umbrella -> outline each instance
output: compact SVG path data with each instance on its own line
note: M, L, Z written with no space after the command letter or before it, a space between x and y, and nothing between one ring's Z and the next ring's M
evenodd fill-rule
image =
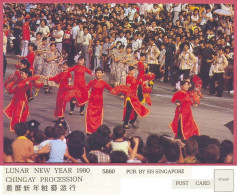
M216 9L216 11L215 9L213 13L220 15L227 16L231 16L232 15L231 12L223 9Z

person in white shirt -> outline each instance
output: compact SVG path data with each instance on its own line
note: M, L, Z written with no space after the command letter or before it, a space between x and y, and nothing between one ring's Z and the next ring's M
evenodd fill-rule
M42 19L40 22L40 26L37 28L36 33L39 32L41 32L44 38L45 37L49 37L50 33L50 30L48 26L47 27L47 23L46 19Z
M78 52L82 51L82 46L84 34L83 28L83 24L80 20L79 25L79 29L77 33L77 37L75 41L76 41L76 53L80 53Z
M228 61L224 54L224 51L222 47L220 47L217 52L217 56L215 61L212 65L210 69L209 75L210 77L210 83L209 94L212 95L217 91L217 97L222 97L222 95L224 88L224 78L223 76L225 72L225 70L228 65ZM218 86L216 90L215 84L216 80L218 82Z
M200 15L202 18L202 20L200 24L201 28L203 32L206 32L207 22L210 21L211 21L212 23L213 19L210 6L208 5L205 6L205 11Z
M76 45L75 41L77 37L77 34L80 28L79 27L79 26L76 21L73 23L72 34L73 44Z
M129 7L128 3L126 3L124 9L124 16L128 16L128 15L131 11L131 7Z
M176 25L176 20L177 22L179 14L181 11L181 4L174 4L173 7L174 16L173 19L173 24Z
M119 41L121 41L122 44L126 47L127 47L127 40L124 36L124 33L122 29L119 34L119 37L116 39L115 44Z
M53 33L52 37L56 38L55 39L56 46L57 48L60 52L61 54L62 52L62 39L63 41L64 31L63 32L62 27L60 23L57 24L57 29L53 31Z
M84 33L82 45L82 54L85 59L85 64L88 69L90 66L89 61L90 63L89 58L89 50L91 46L92 37L90 33L89 35L88 28L86 27L84 27Z
M136 32L134 35L134 39L132 43L132 50L135 51L140 49L142 44L142 42L139 38L138 40L138 35Z
M130 23L131 22L133 22L133 19L134 15L137 11L135 7L136 7L136 4L134 4L133 3L132 8L128 15Z

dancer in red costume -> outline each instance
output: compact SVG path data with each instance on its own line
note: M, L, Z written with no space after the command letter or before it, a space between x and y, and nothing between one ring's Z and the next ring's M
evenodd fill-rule
M140 102L141 102L145 101L147 104L151 106L151 99L149 93L151 93L151 88L146 85L146 82L149 81L154 80L155 78L155 74L153 73L147 72L149 73L145 74L145 69L146 71L147 66L144 65L144 63L146 59L146 55L143 53L140 54L140 59L137 65L138 72L137 79L138 79L140 83L138 87L138 97Z
M28 60L26 59L22 59L20 62L19 60L15 66L17 69L14 74L10 75L7 79L4 84L4 86L6 90L7 91L9 87L14 85L18 83L22 80L20 72L21 69L26 69L24 68L28 69L30 68L30 64Z
M74 66L68 70L70 71L68 72L74 71L74 85L75 89L74 90L70 90L69 94L67 94L67 99L69 99L70 103L70 110L69 114L72 115L76 104L78 108L79 106L80 108L80 114L83 115L85 114L83 113L85 105L88 101L88 92L86 89L85 73L92 75L92 71L84 65L85 59L83 56L80 56L78 60L79 62L79 64Z
M170 127L175 135L175 138L183 139L186 140L193 135L200 135L198 127L196 123L193 118L192 114L191 105L197 107L197 106L199 102L196 95L194 97L189 91L190 86L190 82L188 80L184 80L182 81L181 82L181 90L175 93L172 98L171 102L175 103L177 107L176 106L175 115L173 121L170 125Z
M28 50L29 52L27 56L25 57L23 57L18 55L16 56L22 59L27 59L30 63L31 67L30 65L30 68L29 68L32 73L33 76L34 74L34 67L33 67L35 56L35 51L37 48L37 46L33 43L29 43L28 46Z
M60 121L64 119L64 113L66 106L65 100L65 96L67 93L70 87L69 88L69 84L71 80L71 75L69 71L68 72L69 66L68 68L68 63L66 60L63 64L63 72L62 72L57 75L53 77L46 78L50 81L54 81L55 83L59 84L59 88L58 90L56 102L55 117L58 117Z
M91 134L96 131L98 127L102 125L103 121L103 92L105 88L110 91L112 90L112 87L107 83L103 80L102 81L103 72L101 68L97 68L95 71L95 73L96 79L89 82L89 83L86 88L88 92L91 88L91 92L88 104L88 106L85 119L86 121L86 132L87 134Z
M30 87L30 83L33 81L37 80L41 77L37 76L31 77L28 76L31 76L31 72L27 69L22 69L20 72L21 77L21 81L16 84L16 86L13 82L12 85L7 88L8 93L13 94L15 94L14 95L9 105L5 108L4 112L9 119L11 119L10 126L10 131L14 132L14 128L15 124L20 122L24 122L26 121L29 114L28 101L27 95L26 94ZM39 85L37 86L35 82L35 87L41 87L44 85Z
M124 117L124 122L123 126L127 129L129 129L128 122L135 128L135 126L134 124L137 118L137 115L141 116L139 117L144 117L148 115L150 111L146 107L142 105L137 96L137 90L138 86L142 81L141 79L140 81L133 76L135 72L134 68L133 66L129 66L128 69L129 70L129 74L126 78L126 86L118 86L114 88L111 92L112 94L116 95L122 92L124 93L126 97L125 98Z

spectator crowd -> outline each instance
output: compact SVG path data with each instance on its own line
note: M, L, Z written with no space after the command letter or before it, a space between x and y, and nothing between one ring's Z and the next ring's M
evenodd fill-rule
M146 3L128 4L96 4L50 3L46 4L34 3L21 4L17 3L4 3L4 30L4 73L7 65L5 56L7 52L13 52L17 55L26 56L28 52L28 42L35 43L35 59L33 63L35 73L53 76L61 70L55 71L54 65L59 67L63 60L68 60L71 67L76 63L79 55L83 55L86 67L93 69L100 67L106 71L110 72L110 85L116 85L125 84L127 66L136 66L141 52L146 53L146 62L149 71L156 74L156 78L164 82L169 82L174 85L181 74L192 74L199 75L203 82L203 88L208 88L211 96L215 94L221 98L223 91L233 92L233 52L234 46L233 5L229 4L150 4ZM26 21L29 25L30 33L25 28ZM46 68L49 63L51 68Z

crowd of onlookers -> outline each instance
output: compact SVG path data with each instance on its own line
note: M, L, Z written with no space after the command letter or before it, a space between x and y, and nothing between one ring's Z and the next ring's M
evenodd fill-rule
M83 4L63 3L28 3L24 4L14 3L4 3L4 14L3 18L5 47L4 54L8 52L13 52L18 55L27 55L27 48L25 43L30 42L34 42L39 49L34 51L39 59L45 54L56 52L52 48L54 44L58 52L52 62L48 60L51 56L46 57L34 63L34 68L40 70L39 74L45 74L41 67L43 63L56 65L55 66L67 59L72 67L77 62L78 54L85 56L85 65L91 69L100 67L109 72L120 71L122 75L117 75L110 83L116 86L124 82L119 80L126 72L126 68L131 65L135 66L139 59L140 52L146 53L146 62L150 71L156 74L156 78L164 82L169 82L174 85L178 78L182 74L195 74L200 76L203 82L203 88L208 88L211 96L217 92L216 96L222 96L222 91L227 91L233 94L233 65L234 33L233 19L234 13L232 4L155 4L143 3L131 4L125 3L117 4L113 3L109 4L99 4L87 3ZM23 28L26 21L29 21L30 31L30 40L24 40ZM122 71L119 69L114 71L114 67L122 67ZM7 63L4 55L5 64ZM224 12L216 12L220 10ZM210 68L213 66L217 68Z
M49 163L190 163L194 164L205 163L233 163L233 142L224 139L221 143L218 139L212 138L206 135L192 136L186 140L174 139L167 135L152 134L147 137L146 144L140 136L126 137L126 129L121 126L115 126L112 133L107 125L101 125L96 132L86 137L83 132L76 130L69 133L66 121L57 123L52 126L46 127L44 132L38 129L40 124L37 120L31 120L25 123L18 123L14 126L17 137L14 141L4 137L4 162L26 162Z

